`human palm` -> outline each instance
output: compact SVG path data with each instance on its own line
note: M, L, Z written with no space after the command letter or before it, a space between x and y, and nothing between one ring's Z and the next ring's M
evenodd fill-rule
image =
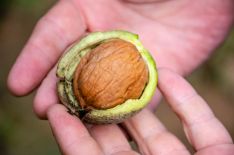
M81 0L76 3L83 10L88 26L88 31L93 31L113 29L125 29L136 33L140 35L140 38L144 44L153 54L159 67L167 67L179 72L179 73L184 74L188 73L204 60L208 57L209 53L213 51L225 37L232 22L231 17L233 14L233 3L229 0L224 1L216 0L213 1L205 0L192 1L188 0L177 0L173 1L169 0L142 0L120 1L111 1L105 0L97 1L89 0L83 1Z
M11 91L17 95L26 95L38 86L39 86L34 103L34 110L39 117L43 118L47 118L48 109L59 102L56 93L56 86L55 65L64 50L71 44L85 34L93 31L117 29L124 29L139 34L144 45L149 49L156 60L158 67L162 67L169 68L183 75L187 74L195 68L208 57L211 52L223 41L232 23L233 17L233 0L199 0L195 1L183 0L160 0L128 0L100 0L96 1L92 0L68 0L66 1L59 1L38 23L31 37L11 70L8 80L8 84Z

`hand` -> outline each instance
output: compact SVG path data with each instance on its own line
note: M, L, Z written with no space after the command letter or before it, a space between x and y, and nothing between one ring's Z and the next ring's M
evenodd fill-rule
M183 126L187 138L196 151L195 155L233 155L234 151L234 145L228 132L218 119L216 118L207 104L183 78L177 74L171 71L163 69L159 69L159 89L169 104L172 109L178 116ZM78 118L67 113L67 110L61 105L57 104L50 107L48 111L48 117L53 133L56 138L61 150L64 154L73 155L85 154L96 155L106 154L117 155L124 155L139 154L132 150L124 134L118 125L95 125L88 128L89 132L84 125ZM156 118L154 114L145 109L135 116L124 122L124 125L131 136L137 143L141 154L150 154L155 155L159 154L168 155L189 155L189 152L179 139L167 130L160 121Z
M97 1L91 0L61 0L39 21L33 33L13 67L9 75L8 82L8 86L13 93L20 96L27 94L37 87L38 89L34 102L34 109L37 115L41 118L45 118L48 107L57 103L56 84L55 69L52 69L64 50L72 43L86 33L91 31L115 29L125 29L139 34L144 44L152 53L159 67L167 67L183 75L191 71L207 58L210 52L222 42L226 35L232 22L234 1L230 0L220 1L222 0L198 0L194 1L184 0L176 0L172 1L166 0L128 0L117 0L113 1L107 0L101 0Z

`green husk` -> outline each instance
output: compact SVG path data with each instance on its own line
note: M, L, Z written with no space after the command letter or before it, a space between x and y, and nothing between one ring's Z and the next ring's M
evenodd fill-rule
M80 59L98 45L103 42L110 39L118 38L132 43L137 48L141 55L147 65L149 73L149 79L144 91L139 99L130 99L121 104L116 106L112 108L103 110L97 109L88 110L82 118L85 121L91 123L96 123L100 124L107 123L118 123L131 116L135 114L145 107L148 104L152 97L156 88L157 82L157 76L156 65L154 60L148 51L146 50L138 39L138 35L125 31L115 30L117 31L101 32L97 32L91 33L87 36L80 40L80 42L72 45L63 56L60 60L57 67L57 75L60 79L58 86L58 93L62 102L70 111L79 116L79 111L83 112L86 110L81 108L73 93L72 83L75 70L80 61Z

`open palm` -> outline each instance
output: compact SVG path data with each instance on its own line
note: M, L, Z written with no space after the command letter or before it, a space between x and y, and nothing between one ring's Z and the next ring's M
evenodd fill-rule
M233 21L233 0L199 0L195 1L183 0L128 0L61 0L39 21L31 37L11 70L8 80L9 87L13 93L20 96L27 94L39 86L35 99L34 105L34 109L37 115L42 118L46 118L47 111L49 107L58 103L56 91L56 85L55 66L57 61L65 49L71 44L87 33L94 31L117 29L124 29L139 34L144 46L149 49L156 60L158 67L164 67L169 68L183 75L187 74L204 61L209 55L224 39Z

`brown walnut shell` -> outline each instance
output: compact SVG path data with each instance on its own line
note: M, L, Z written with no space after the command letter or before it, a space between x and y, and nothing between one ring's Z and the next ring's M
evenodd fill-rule
M126 41L119 39L111 39L101 44L95 48L83 57L80 62L76 70L73 82L74 89L74 93L80 104L82 108L89 107L93 107L99 109L106 109L111 108L123 103L129 99L136 99L140 97L148 80L148 74L147 67L144 61L134 45Z

